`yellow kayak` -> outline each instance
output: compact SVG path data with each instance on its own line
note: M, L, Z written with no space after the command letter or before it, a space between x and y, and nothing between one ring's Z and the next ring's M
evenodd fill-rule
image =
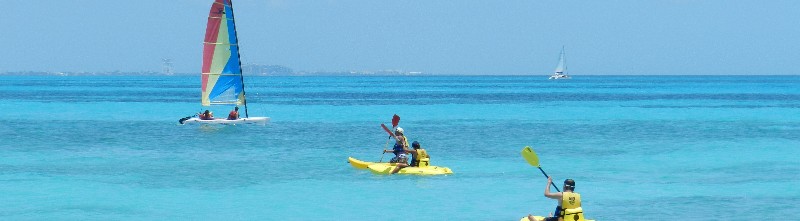
M544 220L545 217L539 216L532 216L537 220ZM525 216L521 218L520 221L529 221L528 217L526 216ZM594 221L596 220L583 219L585 220L580 220L583 221Z
M441 175L450 174L454 173L447 167L431 166L427 166L425 167L406 167L400 170L399 170L397 174L424 175ZM395 165L381 164L372 164L368 165L368 169L376 174L390 174L396 167Z
M356 168L357 169L368 169L368 166L371 165L385 165L389 166L389 165L393 166L397 164L395 163L386 163L368 162L359 160L352 157L349 157L348 160L352 167Z
M393 171L397 164L398 163L386 163L368 162L359 160L349 156L348 160L351 166L357 169L368 169L377 174L389 174ZM449 168L445 167L433 166L427 166L425 167L407 167L400 170L397 174L427 175L433 175L452 174L452 172Z

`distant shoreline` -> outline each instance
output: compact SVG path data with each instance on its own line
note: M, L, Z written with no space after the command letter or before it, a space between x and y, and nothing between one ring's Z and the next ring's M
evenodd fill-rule
M178 77L185 76L199 76L199 73L182 73L166 74L158 72L5 72L0 74L0 76L163 76L167 77L172 76ZM245 76L270 76L274 77L281 76L295 76L299 77L306 76L353 76L357 77L362 76L461 76L459 75L425 74L390 73L358 73L336 72L329 73L327 72L322 72L318 73L307 73L285 74L242 74Z
M412 76L424 77L429 76L498 76L540 76L545 77L551 74L480 74L476 75L470 74L447 74L415 73L385 73L363 72L302 72L298 73L292 73L270 74L262 73L260 74L246 73L242 75L252 77L322 77L326 76L337 77L363 77ZM21 72L1 72L0 76L52 76L57 77L61 76L65 77L76 76L126 76L131 77L135 76L148 77L153 76L176 77L185 77L198 76L198 73L181 73L167 74L160 72L121 72L117 71L111 72L55 72L33 71L23 71ZM585 74L583 75L575 75L576 80L582 77L600 77L623 76L653 77L662 76L682 76L691 77L714 76L800 76L800 74L775 74L767 75L745 74L629 74Z
M13 71L11 72L4 72L0 73L0 76L195 76L200 74L198 73L167 73L150 71L140 72L124 72L120 71L102 72L69 72L47 71ZM433 75L420 72L383 71L371 72L363 71L357 72L353 71L347 72L291 72L244 72L243 76L426 76Z

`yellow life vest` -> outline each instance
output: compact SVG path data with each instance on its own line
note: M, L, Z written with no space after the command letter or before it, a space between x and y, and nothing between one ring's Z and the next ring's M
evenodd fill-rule
M404 148L407 148L405 149L409 148L409 145L407 141L408 140L405 135L402 135L403 139L403 142Z
M572 192L562 192L561 210L559 216L565 221L583 221L584 217L582 212L580 194Z
M429 166L430 162L429 156L425 150L421 148L416 150L417 151L417 155L418 167L425 167Z
M427 150L425 150L421 148L419 149L417 149L418 157L421 159L429 158L429 156L426 151Z

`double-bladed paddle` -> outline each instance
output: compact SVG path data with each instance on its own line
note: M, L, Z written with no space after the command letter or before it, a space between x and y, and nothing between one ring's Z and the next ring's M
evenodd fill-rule
M536 154L530 146L527 146L522 149L521 154L526 161L532 166L537 167L543 174L546 178L550 178L549 177L541 167L540 168L538 156ZM551 183L554 188L559 192L561 192L557 186L553 183Z

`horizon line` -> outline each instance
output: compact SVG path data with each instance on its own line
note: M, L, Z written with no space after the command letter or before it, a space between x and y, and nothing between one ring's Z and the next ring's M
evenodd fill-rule
M358 77L372 77L401 76L413 77L418 76L424 77L425 76L549 76L552 74L463 74L441 73L428 73L420 72L412 74L404 73L354 73L347 71L342 71L338 72L304 72L288 74L251 74L243 73L243 76L270 77L292 77L335 76ZM169 74L153 71L135 71L127 72L119 71L97 72L82 71L78 72L44 71L7 71L5 72L0 72L0 76L55 76L59 77L66 76L156 76L175 77L192 76L199 75L199 73L175 73ZM582 74L578 75L572 74L570 76L576 77L585 76L800 76L800 74Z

